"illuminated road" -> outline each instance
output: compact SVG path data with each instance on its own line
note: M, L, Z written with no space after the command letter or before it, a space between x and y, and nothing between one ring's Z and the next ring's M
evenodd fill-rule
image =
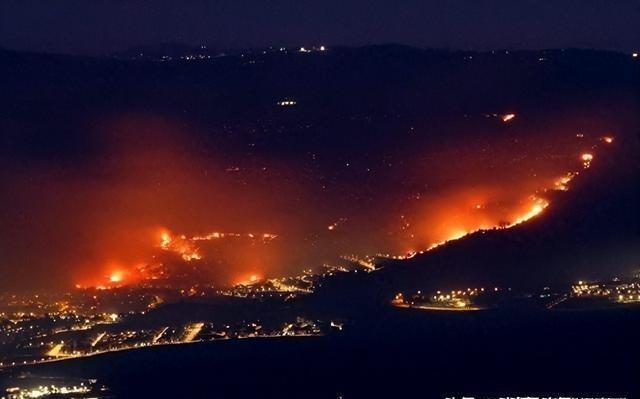
M487 308L471 306L459 307L450 307L430 305L421 305L399 304L393 304L393 306L400 308L407 308L423 310L436 311L458 311L456 312L475 311L484 310Z
M206 343L212 343L218 341L227 341L235 339L241 340L248 339L257 339L300 338L322 337L325 334L298 333L294 335L267 335L261 336L229 338L224 338L207 341L190 341L166 342L136 346L129 346L109 349L107 350L99 350L87 353L79 354L60 354L63 344L59 344L46 354L51 358L38 360L18 362L13 362L9 364L4 364L0 363L0 370L16 367L28 366L42 364L61 362L72 359L93 357L108 353L136 350L147 348L159 347L177 345L187 345L205 342ZM56 347L58 355L56 356L50 354Z
M546 305L546 308L549 309L549 310L554 308L554 307L567 300L569 297L565 295L563 295L563 296L557 299Z
M187 328L187 332L183 341L184 342L189 342L193 341L200 332L202 329L204 325L204 323L195 323L193 324Z
M91 343L91 347L95 347L102 339L106 334L106 332L103 332L97 336L95 340Z
M168 327L164 327L152 340L152 344L156 344L158 341L164 334L167 331Z
M60 343L56 345L48 352L47 351L47 356L54 357L60 357L65 356L65 355L61 353L62 349L64 345L63 343Z
M376 264L364 259L353 256L347 255L342 255L341 258L348 261L356 263L368 270L371 271L375 271L377 268Z

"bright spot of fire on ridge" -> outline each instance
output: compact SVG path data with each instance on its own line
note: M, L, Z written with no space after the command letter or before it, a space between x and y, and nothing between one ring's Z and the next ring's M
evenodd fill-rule
M263 278L259 275L254 273L244 277L234 283L234 285L243 285L247 286L255 284L261 281Z
M567 173L566 175L558 179L554 182L554 188L557 190L563 191L567 191L568 189L568 184L575 176L575 174L571 173Z
M589 153L583 153L581 156L581 160L583 161L583 165L585 169L590 167L591 161L592 161L594 157L593 154Z
M161 238L160 247L163 249L167 250L172 240L170 235L166 232L162 232L161 234Z
M451 234L447 240L448 241L456 240L461 238L468 234L469 233L463 230L458 230Z
M535 198L535 203L528 212L523 215L511 224L505 227L512 227L527 221L543 212L546 207L547 209L549 202L541 198Z
M113 272L109 277L109 281L112 283L118 283L122 281L123 279L123 277L121 273L119 272Z
M584 153L583 155L582 153L581 159L584 161L591 161L593 159L593 155L589 153Z
M170 233L164 230L161 234L159 247L163 250L173 252L181 256L182 259L188 262L194 260L199 260L203 257L199 254L198 249L187 237L183 235L176 238L172 237Z

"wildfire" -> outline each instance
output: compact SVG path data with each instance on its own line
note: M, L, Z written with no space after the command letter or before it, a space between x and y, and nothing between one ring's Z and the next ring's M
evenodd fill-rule
M564 176L561 177L554 182L554 187L556 190L563 191L567 191L568 189L568 183L572 181L575 176L575 174L571 173L569 173Z
M473 156L453 173L447 168L422 168L425 174L442 174L442 184L425 189L419 172L409 173L419 169L410 162L403 166L402 185L393 188L376 205L374 213L368 208L358 209L354 207L330 208L308 220L314 226L304 225L299 229L290 228L302 215L313 214L313 207L305 208L290 221L282 222L282 215L276 212L263 220L239 221L235 228L217 227L184 235L169 229L155 229L145 234L146 252L141 255L116 257L118 264L107 264L94 281L108 288L154 278L163 279L181 264L164 264L167 257L159 257L154 261L148 258L162 250L181 261L197 263L197 268L212 268L212 279L225 272L224 281L250 285L262 280L256 269L268 275L280 272L272 269L281 264L293 267L349 252L361 258L378 250L406 258L480 231L509 228L525 222L543 213L550 203L542 195L546 190L568 191L572 180L582 169L590 166L598 147L614 141L612 135L578 135L582 140L575 140L571 131L568 139L577 142L569 150L547 153L544 158L523 156L518 151L505 156L515 162L527 162L527 171L514 168L494 178L492 174L500 169L492 167L487 173L484 163L493 162L492 147L487 146L487 155ZM267 223L280 231L287 231L284 245L262 246L280 237L248 226ZM457 150L442 156L444 160L463 159L468 150ZM517 114L495 114L490 116L505 123L513 121ZM566 162L568 154L574 167L558 169L552 162ZM221 227L236 221L223 215L218 219ZM215 254L213 262L201 263L197 261ZM465 172L461 181L449 178L459 172ZM497 151L496 165L501 166L503 154ZM327 196L331 207L334 196L330 191ZM133 262L143 262L143 269L137 269ZM380 214L380 221L370 217L376 212ZM423 161L427 166L434 162L428 157ZM155 270L168 270L165 275Z
M549 206L549 202L542 198L534 196L530 197L531 205L521 214L519 214L513 218L511 222L497 226L492 226L488 224L480 224L478 228L467 229L457 228L452 230L448 233L447 238L442 241L430 244L425 250L415 252L414 250L405 255L398 255L378 254L379 257L389 257L395 259L408 259L413 257L417 254L421 254L430 251L448 243L462 238L468 235L478 232L488 230L493 228L502 229L510 228L525 222L535 217L544 211ZM474 206L475 209L482 209Z
M222 238L224 237L224 233L215 232L213 232L203 236L196 236L192 238L195 241L205 241Z
M170 235L166 232L162 232L161 234L161 238L160 247L165 250L168 250L172 240Z
M262 280L262 277L258 274L254 273L244 277L236 281L235 285L246 285L244 286L256 284Z
M203 235L194 236L187 239L190 241L208 241L227 238L239 238L258 239L267 242L276 239L278 235L270 233L254 234L256 233L238 233L230 232L226 233L222 232L213 232Z
M545 208L547 208L549 204L545 199L533 197L534 203L528 211L523 215L519 217L507 227L511 227L522 223L527 221L543 212Z
M176 237L172 237L170 233L163 231L161 234L159 246L162 250L172 252L180 255L182 259L188 262L194 260L198 260L202 259L202 255L199 253L199 249L188 239L184 236Z
M446 241L451 241L459 239L469 234L469 232L462 230L456 230L448 237Z
M174 238L168 231L162 231L159 246L163 250L173 252L180 255L184 261L200 260L204 258L196 242L201 241L209 241L227 238L246 238L252 240L259 240L264 243L266 243L277 238L277 234L265 233L260 234L248 233L235 233L213 232L207 234L190 237L183 235Z

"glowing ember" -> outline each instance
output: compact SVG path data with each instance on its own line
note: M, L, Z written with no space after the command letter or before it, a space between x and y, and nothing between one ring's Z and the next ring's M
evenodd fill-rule
M338 226L347 221L347 218L340 218L340 219L331 224L327 226L327 230L331 231L336 230Z
M610 136L606 136L601 139L604 141L604 142L609 144L613 142L614 140L614 138Z
M572 173L568 173L568 174L558 179L554 182L554 188L557 190L563 191L567 191L568 189L568 183L573 179L575 175Z
M514 119L516 115L512 113L508 113L501 116L501 120L506 123Z

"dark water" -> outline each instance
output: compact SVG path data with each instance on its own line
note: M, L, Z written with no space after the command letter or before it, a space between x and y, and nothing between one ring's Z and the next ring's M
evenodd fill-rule
M117 353L30 368L31 372L38 374L92 377L109 386L117 397L233 398L260 397L300 398L304 397L331 398L411 397L436 398L454 395L553 395L566 394L594 396L634 397L640 393L638 332L640 310L636 309L536 312L491 311L471 313L421 313L411 310L391 310L375 318L353 321L346 332L322 337L304 338L253 339L161 347Z

